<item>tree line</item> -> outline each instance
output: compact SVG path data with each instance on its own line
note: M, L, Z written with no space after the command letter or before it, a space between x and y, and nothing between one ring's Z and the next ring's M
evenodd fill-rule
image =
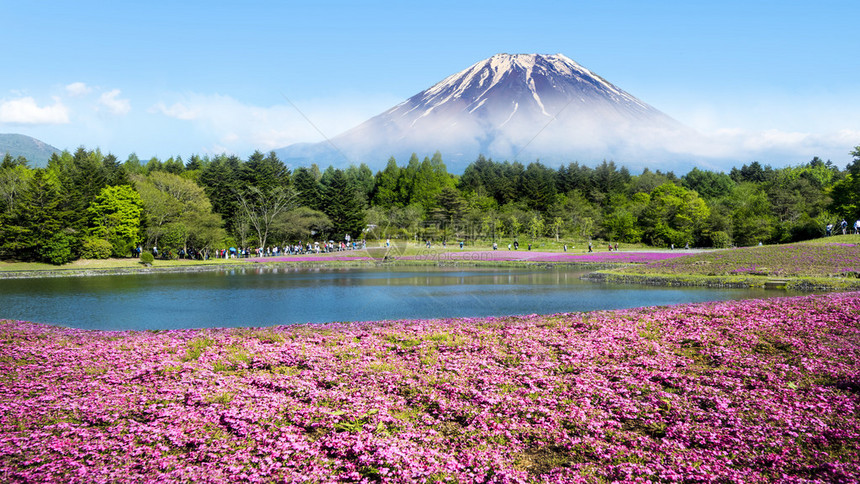
M230 155L153 158L143 163L134 153L125 160L83 147L53 155L45 168L31 168L25 158L6 155L0 165L0 258L61 264L79 258L128 257L139 247L175 256L197 254L224 247L264 247L329 240L389 238L442 241L497 242L550 237L558 241L599 239L625 243L711 247L789 242L822 236L825 224L860 218L860 145L844 170L817 157L803 165L774 168L753 162L725 173L695 168L683 176L646 169L637 175L609 160L592 167L575 162L555 168L539 163L500 162L480 156L460 176L449 173L439 153L421 159L415 154L402 166L393 158L376 174L365 164L321 170L316 164L291 170L273 153L255 152L246 159Z

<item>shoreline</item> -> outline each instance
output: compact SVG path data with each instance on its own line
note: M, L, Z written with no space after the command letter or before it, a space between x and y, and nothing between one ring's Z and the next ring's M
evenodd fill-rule
M648 275L613 272L596 271L583 276L583 280L598 283L635 284L657 286L698 287L721 288L755 288L809 292L855 291L860 289L860 279L853 279L833 277L780 277L758 276L704 276L688 274L652 274Z
M0 280L75 277L87 277L212 272L256 269L260 268L273 269L295 268L300 269L337 269L399 267L464 267L550 269L563 267L583 269L593 271L581 277L583 280L595 283L627 284L671 287L750 288L808 292L823 291L827 292L860 290L860 278L854 279L835 277L779 277L757 276L705 276L690 274L634 274L606 271L620 269L631 264L618 262L498 260L461 260L450 258L434 258L426 260L416 259L373 260L369 259L320 261L259 261L252 260L217 263L142 267L80 268L0 271Z
M577 267L595 269L603 269L614 268L626 265L615 263L569 262L513 261L487 261L446 259L432 260L396 259L394 260L318 261L297 261L279 262L267 261L259 262L253 261L216 264L203 264L157 267L78 268L12 271L0 271L0 280L9 279L22 279L76 277L90 277L120 275L145 275L162 273L207 272L256 269L254 268L313 268L328 269L351 268L408 267L514 267L532 268Z

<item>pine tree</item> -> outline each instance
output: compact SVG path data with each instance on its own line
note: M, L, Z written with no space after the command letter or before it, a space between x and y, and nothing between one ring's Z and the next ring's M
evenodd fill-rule
M34 173L28 188L21 194L19 202L11 214L4 214L0 229L0 251L14 258L27 261L37 261L46 260L43 256L45 245L56 235L61 234L66 237L66 227L64 220L69 215L63 208L61 197L44 169L37 169Z
M240 160L234 156L229 157L222 155L217 157L202 169L199 178L199 182L202 186L207 197L211 203L213 211L221 215L227 226L228 231L232 231L239 208L236 193L239 188L238 171L240 167Z
M241 167L239 175L243 187L255 186L264 192L268 192L277 187L285 188L290 185L290 171L278 157L274 151L270 152L266 155L256 150Z
M402 206L400 195L398 189L398 183L401 177L402 170L397 164L393 156L388 161L385 169L377 173L375 179L375 187L372 199L374 205L385 209L389 209L396 206Z
M365 226L365 214L363 208L363 203L354 185L342 170L336 169L332 174L325 192L325 200L323 211L332 220L334 235L341 238L347 234L354 238L362 232Z
M295 170L293 174L293 185L297 193L299 205L307 207L316 210L321 210L323 205L322 196L322 186L312 170L312 169L301 167Z

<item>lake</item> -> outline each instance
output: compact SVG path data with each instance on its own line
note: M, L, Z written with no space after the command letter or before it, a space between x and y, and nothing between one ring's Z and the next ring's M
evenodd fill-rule
M549 269L485 268L428 268L402 267L330 269L248 267L223 271L84 277L0 280L0 319L19 319L86 329L111 330L162 330L209 327L268 326L284 324L452 317L469 317L540 313L572 312L786 295L783 291L636 286L589 283L579 279L585 272L562 268Z

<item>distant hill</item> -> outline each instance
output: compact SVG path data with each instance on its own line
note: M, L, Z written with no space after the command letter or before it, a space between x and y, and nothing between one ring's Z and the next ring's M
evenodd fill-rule
M53 153L58 153L62 151L37 139L25 135L17 134L0 134L0 158L7 153L14 157L23 156L29 161L31 167L42 167L46 166L48 161Z

